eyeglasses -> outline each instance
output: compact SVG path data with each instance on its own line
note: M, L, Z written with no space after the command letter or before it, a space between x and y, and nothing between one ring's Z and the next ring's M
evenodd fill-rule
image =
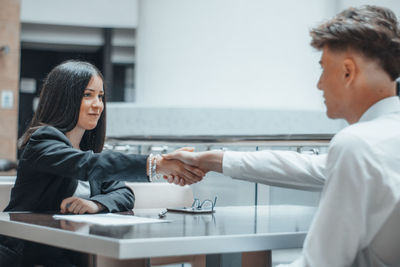
M200 200L200 199L195 198L192 204L192 209L195 210L203 210L214 211L214 208L216 204L217 197L215 197L213 201L209 199L208 199L201 201Z

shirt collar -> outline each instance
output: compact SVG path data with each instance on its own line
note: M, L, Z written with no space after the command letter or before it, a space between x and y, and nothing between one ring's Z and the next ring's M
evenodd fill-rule
M396 112L400 112L400 99L397 95L392 97L388 97L381 100L372 105L361 117L359 121L359 122L368 121L372 120L380 116L390 113Z

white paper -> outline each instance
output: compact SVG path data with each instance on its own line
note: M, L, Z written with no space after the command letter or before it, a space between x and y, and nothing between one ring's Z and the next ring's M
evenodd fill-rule
M169 220L165 220L150 218L127 215L116 214L110 213L104 214L94 214L72 215L53 215L53 219L63 220L67 220L77 222L82 222L91 224L108 225L127 225L140 224L153 223L170 222Z

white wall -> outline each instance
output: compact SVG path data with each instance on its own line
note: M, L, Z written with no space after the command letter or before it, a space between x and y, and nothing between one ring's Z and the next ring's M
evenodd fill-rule
M400 1L398 0L338 0L339 5L341 9L347 8L352 6L354 7L362 5L374 5L381 6L389 8L396 13L396 15L399 19L400 15Z
M321 95L316 86L320 71L318 63L320 55L309 46L310 38L308 32L311 27L332 16L337 12L337 4L327 0L310 0L306 1L288 0L280 1L250 0L205 0L201 1L173 0L164 1L156 0L139 0L139 13L137 59L137 103L166 106L187 106L206 107L210 106L290 109L295 110L324 110Z
M137 24L137 0L70 0L66 1L58 0L21 0L21 22L30 23L78 26L101 27L130 28L136 28Z

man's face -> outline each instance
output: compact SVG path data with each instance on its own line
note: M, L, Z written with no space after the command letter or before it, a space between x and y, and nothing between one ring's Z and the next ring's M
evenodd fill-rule
M325 104L327 108L327 114L329 118L344 118L345 116L346 109L348 97L346 96L347 90L345 90L345 79L346 75L344 66L343 61L345 58L345 53L339 52L335 52L331 50L325 46L322 52L320 63L322 69L322 73L318 82L317 87L323 91L323 96L325 100Z

